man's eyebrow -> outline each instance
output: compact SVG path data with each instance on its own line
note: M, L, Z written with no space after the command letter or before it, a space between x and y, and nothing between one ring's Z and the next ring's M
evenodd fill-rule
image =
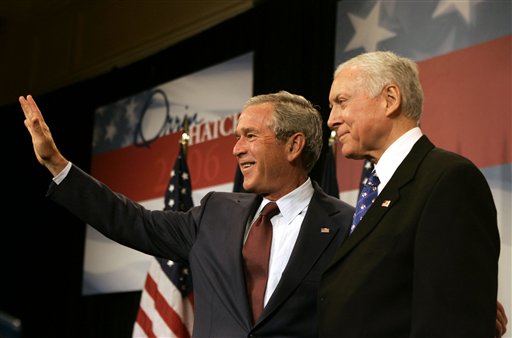
M253 127L241 127L239 130L239 131L244 133L257 131L257 129Z

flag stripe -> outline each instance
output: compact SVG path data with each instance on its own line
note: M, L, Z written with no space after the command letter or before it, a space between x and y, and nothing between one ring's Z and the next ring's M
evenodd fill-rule
M181 317L172 306L170 306L165 296L160 292L159 288L163 286L166 288L171 288L172 286L160 279L157 284L153 279L151 273L146 280L150 281L146 285L146 290L153 298L156 310L162 319L177 337L190 337L186 327L183 323ZM174 306L178 306L177 309L181 309L183 304L173 304ZM156 278L162 279L166 276L160 276ZM177 297L181 297L179 291Z
M167 275L161 272L160 265L156 259L153 259L145 282L144 291L141 297L141 308L137 317L137 323L147 335L149 337L156 335L158 337L189 337L192 331L193 315L193 296L191 292L186 297L182 299L181 293L171 281L167 277ZM144 314L139 316L140 312L144 312Z
M153 325L152 320L149 318L144 310L140 310L137 314L137 317L136 322L140 325L137 325L137 329L134 333L133 337L141 337L146 336L149 338L157 338L157 336L153 333L152 329Z
M174 337L174 335L161 316L156 309L154 298L147 290L148 283L154 283L149 276L146 280L146 284L141 297L139 312L144 312L145 315L140 318L140 319L144 319L144 316L148 319L143 321L138 321L140 316L137 315L136 323L141 327L143 332L148 335L141 335L136 337L148 337L152 336L161 337Z
M456 152L472 160L479 167L488 167L512 162L512 125L509 114L512 109L512 103L510 96L512 89L511 81L512 35L466 48L438 57L420 62L419 66L421 79L425 93L425 113L421 121L424 130L436 145Z

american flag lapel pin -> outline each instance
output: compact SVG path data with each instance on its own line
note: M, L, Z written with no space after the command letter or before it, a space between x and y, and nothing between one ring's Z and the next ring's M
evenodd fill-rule
M321 233L330 233L330 228L324 227L321 228Z
M390 200L385 200L381 205L382 207L386 207L386 208L390 206L391 202Z

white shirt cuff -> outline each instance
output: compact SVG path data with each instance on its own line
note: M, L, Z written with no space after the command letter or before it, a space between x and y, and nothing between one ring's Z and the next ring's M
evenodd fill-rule
M72 163L69 161L67 165L65 167L59 174L54 177L53 176L53 180L57 185L61 183L67 175L71 169Z

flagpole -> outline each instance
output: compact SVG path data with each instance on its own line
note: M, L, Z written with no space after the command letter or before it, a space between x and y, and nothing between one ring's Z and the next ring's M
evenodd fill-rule
M336 130L331 130L330 136L328 142L329 147L330 147L332 152L333 152L334 159L336 159Z
M182 126L182 133L180 141L179 141L183 146L184 153L185 157L187 156L189 139L190 139L189 132L189 121L187 116L185 116Z

